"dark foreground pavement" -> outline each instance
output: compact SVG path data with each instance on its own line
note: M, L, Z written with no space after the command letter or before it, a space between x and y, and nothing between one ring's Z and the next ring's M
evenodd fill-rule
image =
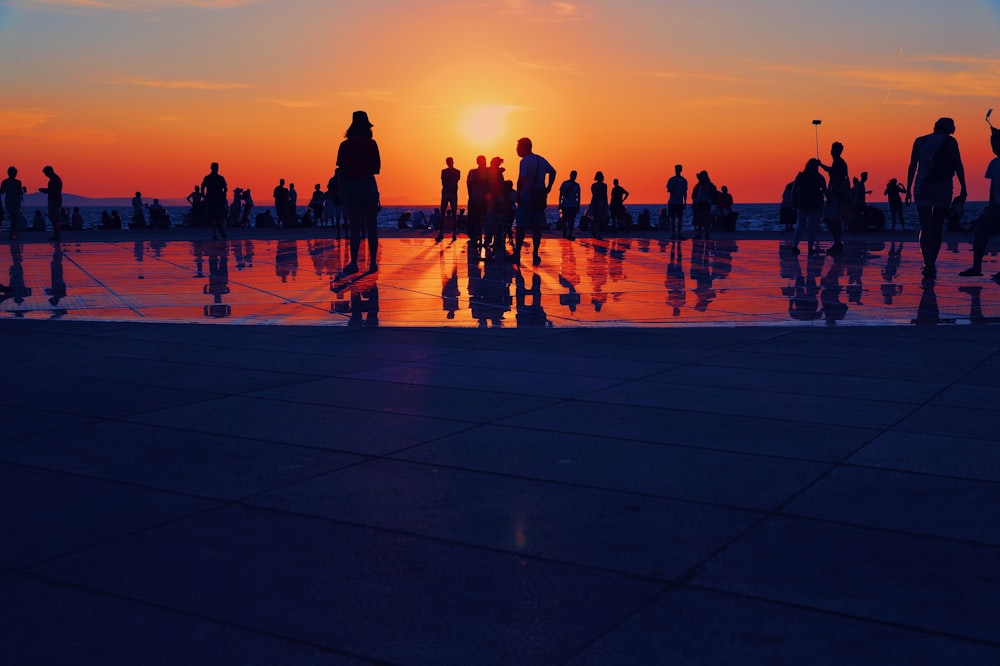
M166 324L25 320L0 321L5 348L4 425L0 439L0 650L1 664L616 664L755 663L1000 664L1000 409L1000 329L996 325L807 327L448 329Z

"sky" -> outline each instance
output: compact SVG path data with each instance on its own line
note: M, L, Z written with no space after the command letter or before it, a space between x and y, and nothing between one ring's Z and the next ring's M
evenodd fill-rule
M463 172L475 166L476 155L503 157L509 174L517 174L516 139L527 135L563 178L576 169L585 192L596 171L620 180L636 203L664 203L666 181L678 162L691 182L702 168L743 203L778 201L783 188L816 152L828 163L830 142L841 141L852 177L868 170L873 199L879 199L890 176L904 181L912 142L942 116L954 117L973 201L988 198L985 168L992 156L985 110L996 105L1000 127L1000 1L802 0L678 0L556 1L500 0L0 0L0 166L15 165L29 189L45 185L42 167L50 163L64 179L66 192L95 197L185 198L216 160L230 187L252 188L257 205L267 205L279 177L295 183L301 198L332 175L339 143L355 109L368 111L383 159L379 187L384 205L428 205L440 200L440 171L449 155Z

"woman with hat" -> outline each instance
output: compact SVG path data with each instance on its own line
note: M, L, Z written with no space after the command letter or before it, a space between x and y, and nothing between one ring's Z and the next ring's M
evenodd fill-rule
M339 181L342 204L347 210L350 227L350 245L351 261L343 270L344 275L358 272L358 255L361 243L361 229L366 229L369 249L369 272L377 271L377 253L378 245L377 216L380 208L378 187L375 178L381 167L379 149L373 138L372 126L365 111L355 111L350 125L345 134L345 140L340 144L336 164L338 168Z

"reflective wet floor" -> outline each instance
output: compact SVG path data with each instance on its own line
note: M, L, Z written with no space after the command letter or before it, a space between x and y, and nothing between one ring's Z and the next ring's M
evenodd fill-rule
M1000 269L995 252L984 263L985 278L960 278L957 274L971 263L970 243L953 240L941 251L936 282L922 282L920 252L916 240L850 240L840 256L782 253L780 240L672 240L653 238L614 238L601 241L546 238L541 245L541 265L532 265L527 245L522 264L478 258L465 241L436 243L427 236L381 240L377 272L341 275L349 259L348 242L327 239L153 240L11 244L0 247L0 265L9 264L9 289L0 302L3 316L107 321L224 322L264 324L492 327L546 327L768 325L847 325L1000 322L1000 287L988 277Z

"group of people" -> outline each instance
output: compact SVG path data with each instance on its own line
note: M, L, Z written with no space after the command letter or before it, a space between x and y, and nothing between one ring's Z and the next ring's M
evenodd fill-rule
M533 151L532 140L524 136L515 144L520 161L517 183L504 177L503 158L479 156L465 179L468 197L467 230L478 251L485 250L488 259L504 248L509 237L513 243L513 258L518 262L528 232L532 233L532 263L541 264L539 251L548 197L554 186L557 172L547 160ZM305 213L311 224L335 226L339 239L342 222L349 227L351 262L343 269L346 274L357 272L362 235L367 238L369 252L368 271L377 271L379 191L375 177L381 172L381 158L366 111L355 111L338 151L336 169L325 190L317 183ZM919 220L924 277L934 278L946 215L956 205L964 202L968 192L953 119L940 118L931 133L917 138L913 144L905 187L893 178L886 187L893 227L902 221L902 199L915 201ZM829 165L814 157L786 188L782 208L795 210L795 232L786 249L796 255L804 234L809 253L819 252L818 228L821 218L834 240L827 253L842 252L844 230L865 206L867 172L851 181L842 143L833 142ZM215 239L226 236L225 226L247 226L254 203L249 189L235 188L231 205L227 200L228 187L215 162L189 198L192 218L209 222ZM595 173L590 202L579 228L589 227L595 239L620 227L629 215L625 206L630 194L615 178L610 192L602 171ZM733 219L733 199L726 186L717 189L703 169L691 191L692 222L697 238L707 238L719 220ZM997 158L990 163L986 176L991 180L990 201L978 225L974 245L974 265L961 275L981 275L982 258L989 238L1000 230L1000 137L991 124L991 144ZM688 184L678 163L666 185L669 200L660 220L673 239L682 239L683 214L688 202ZM576 170L558 187L558 207L563 237L572 241L582 199ZM458 195L461 174L449 156L441 173L441 216L452 221L452 239L457 239ZM62 180L49 165L42 170L49 182L38 191L46 194L54 241L59 239L63 223ZM11 166L0 186L7 218L21 220L21 205L27 189L17 178L17 169ZM294 183L286 187L283 178L274 191L276 226L298 224ZM157 199L146 208L138 191L133 204L133 226L145 226L144 209L148 209L151 226L170 225ZM953 180L958 179L961 192L953 198ZM446 224L442 222L437 240L443 240ZM11 237L16 239L18 223L11 225Z
M72 219L63 207L63 182L51 166L45 166L42 171L48 180L46 186L39 188L39 192L46 194L48 218L53 228L53 235L49 240L56 241L60 240L62 226L66 218L72 226ZM21 212L24 197L27 193L27 189L17 177L18 171L16 167L12 166L7 169L8 177L0 183L0 194L4 199L4 208L6 215L10 220L11 240L17 239L18 227L23 226L23 216ZM75 214L80 217L82 227L82 218L77 207Z
M956 129L953 119L944 117L937 120L931 133L918 137L912 146L905 187L892 178L883 192L888 199L893 230L898 220L903 225L902 203L915 202L920 229L919 240L923 261L922 274L925 279L934 279L937 273L936 263L942 245L945 221L953 211L963 205L967 197L966 178L958 143L953 135ZM820 218L824 222L833 238L833 244L825 251L829 254L841 253L844 227L867 208L865 203L867 172L851 181L843 155L844 145L835 141L831 147L831 161L828 166L816 158L809 159L804 168L786 188L782 205L795 211L797 224L787 250L798 255L801 238L805 235L809 254L820 252L817 235ZM994 178L1000 178L1000 159L995 159L990 164L985 176L991 180L990 201L976 225L973 249L975 265L960 274L966 276L981 275L981 263L988 239L1000 231L1000 194L994 186ZM1000 140L997 130L990 125L992 150L1000 158ZM954 183L957 179L960 189L958 196L954 195ZM821 170L827 172L828 182Z

